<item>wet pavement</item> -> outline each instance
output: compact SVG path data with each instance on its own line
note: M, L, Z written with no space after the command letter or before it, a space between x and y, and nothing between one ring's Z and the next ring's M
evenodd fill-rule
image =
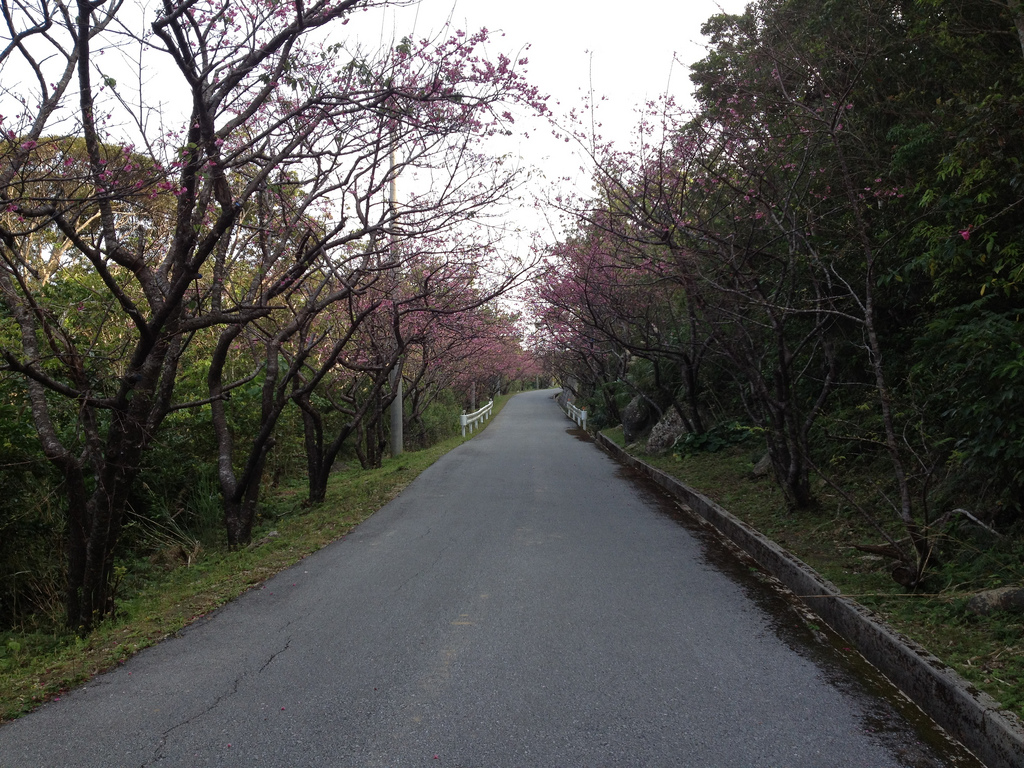
M704 562L729 575L766 614L773 632L796 653L819 666L825 679L846 695L856 700L861 712L863 730L892 751L896 765L929 768L933 766L984 766L975 756L954 740L925 713L776 579L764 573L753 559L727 541L709 524L689 511L646 477L627 468L620 468L621 475L642 488L652 506L685 528L705 546L702 553Z
M674 766L756 768L924 768L981 766L794 600L648 483L616 464L563 417L548 392L517 395L486 430L436 463L394 501L349 535L190 628L63 699L0 729L0 767L61 766L475 766Z

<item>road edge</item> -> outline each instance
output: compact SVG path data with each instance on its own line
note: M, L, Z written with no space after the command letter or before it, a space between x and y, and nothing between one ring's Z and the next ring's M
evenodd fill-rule
M632 456L599 431L595 435L597 443L615 459L648 477L679 500L753 558L767 572L779 580L812 611L849 642L872 664L943 728L973 752L990 768L1024 768L1024 725L1013 715L1005 712L993 698L973 686L940 660L915 642L895 631L856 602L842 596L836 587L807 565L773 541L684 483Z

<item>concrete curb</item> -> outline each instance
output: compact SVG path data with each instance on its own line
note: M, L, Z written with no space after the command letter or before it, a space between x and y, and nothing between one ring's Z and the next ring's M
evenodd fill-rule
M1024 768L1024 725L1011 713L1004 712L995 700L971 685L940 660L909 639L899 634L871 615L869 611L852 600L842 597L838 589L808 566L769 539L710 500L671 476L631 456L604 435L596 433L597 442L617 460L647 476L685 504L753 558L769 573L785 585L950 734L971 750L990 768Z

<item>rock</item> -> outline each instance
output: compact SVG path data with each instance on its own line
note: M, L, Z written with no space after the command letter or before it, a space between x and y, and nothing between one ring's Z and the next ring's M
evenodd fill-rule
M770 474L772 467L769 453L765 453L763 457L756 463L751 472L751 475L755 478L760 478L768 476Z
M1011 586L977 593L968 600L967 609L978 615L986 615L998 611L1024 611L1024 588Z
M652 429L646 445L646 453L655 455L663 453L671 448L679 437L686 433L686 429L677 411L673 408L667 411L665 415Z
M627 443L635 442L650 426L652 417L649 405L640 395L633 398L622 412L623 429L624 437Z

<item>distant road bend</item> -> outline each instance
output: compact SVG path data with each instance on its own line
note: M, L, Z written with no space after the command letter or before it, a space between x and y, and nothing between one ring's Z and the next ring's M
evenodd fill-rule
M549 390L514 397L487 429L424 472L402 495L349 535L195 625L72 693L0 729L1 768L258 766L262 768L448 766L452 768L654 766L709 768L870 768L980 766L839 645L820 638L789 603L735 562L709 536L680 522L669 502L626 473L562 416Z

